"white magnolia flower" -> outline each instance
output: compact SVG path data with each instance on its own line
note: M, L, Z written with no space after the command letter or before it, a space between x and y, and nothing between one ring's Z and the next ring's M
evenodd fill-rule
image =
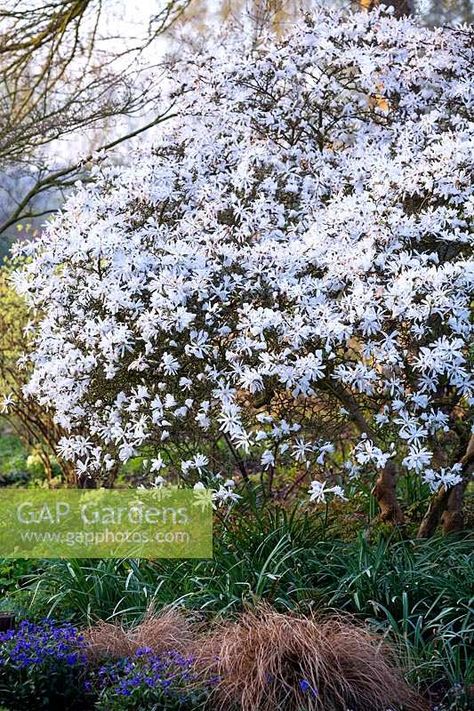
M10 407L14 404L15 400L13 394L9 394L3 397L2 406L0 412L5 413L7 412Z
M326 503L326 495L331 494L335 495L343 500L346 500L343 489L337 485L328 488L326 482L322 482L315 480L311 482L310 488L308 492L310 495L310 501L318 503Z
M267 468L274 465L275 461L274 453L269 450L265 450L262 455L261 458L261 463L264 468Z
M166 465L160 453L157 456L151 460L150 469L151 472L159 471L164 468L166 467Z
M433 455L428 449L416 444L410 447L409 454L402 460L402 464L409 469L419 472L424 470L430 463Z
M472 338L474 175L472 169L473 29L421 27L414 19L400 22L383 12L356 13L322 10L293 27L283 42L270 37L257 54L239 40L221 48L183 57L168 78L177 116L161 125L153 147L145 146L128 166L102 162L92 181L77 185L60 214L48 223L37 240L17 247L29 257L15 276L15 284L39 318L32 332L35 349L23 362L31 374L24 393L51 410L65 433L58 453L94 477L144 451L160 473L162 444L179 445L186 453L182 471L207 475L206 451L223 471L231 458L242 470L260 459L262 442L271 442L259 466L279 472L289 467L325 469L329 458L345 480L372 475L390 462L411 469L436 489L442 481L451 486L461 475L450 466L441 472L432 470L434 443L441 431L456 441L458 428L470 420L474 405L474 379L469 361ZM322 500L330 489L319 482L310 490L313 500Z
M193 506L199 507L203 511L213 507L213 494L212 490L206 488L202 482L198 482L193 486L194 497Z
M213 492L212 496L213 502L217 503L218 506L229 504L237 503L242 497L233 491L233 487L229 487L225 485L221 485L218 490Z

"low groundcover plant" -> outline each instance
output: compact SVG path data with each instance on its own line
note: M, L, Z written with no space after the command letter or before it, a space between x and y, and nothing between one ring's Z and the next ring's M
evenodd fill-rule
M75 627L68 623L55 623L49 619L38 623L22 621L17 630L10 630L0 634L0 702L6 705L12 711L34 704L34 709L86 709L88 705L88 692L84 684L87 672L87 661L83 638Z
M136 651L132 658L125 658L103 665L98 669L95 679L99 697L95 707L101 711L119 711L138 708L189 711L205 707L208 695L206 685L201 683L194 669L194 658L173 651L162 655L156 655L150 648L146 647Z

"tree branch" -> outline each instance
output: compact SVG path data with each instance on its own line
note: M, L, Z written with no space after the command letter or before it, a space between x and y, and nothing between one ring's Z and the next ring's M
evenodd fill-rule
M8 229L26 216L24 210L36 196L50 189L59 187L61 178L65 178L78 171L87 163L94 160L94 154L90 154L73 165L50 174L45 178L36 182L36 183L26 194L10 217L0 226L0 236ZM124 135L113 141L103 145L95 152L107 152L118 145L139 135L159 124L176 116L175 112L170 114L173 104L166 112L144 126ZM47 212L55 212L55 210L44 211Z

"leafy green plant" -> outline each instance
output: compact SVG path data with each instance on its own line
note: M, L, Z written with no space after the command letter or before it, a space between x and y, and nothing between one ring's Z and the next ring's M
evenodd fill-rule
M29 559L0 559L0 595L4 595L20 590L27 581L29 576L35 572L38 566L36 561Z
M17 485L23 486L27 483L30 476L27 465L28 453L18 437L10 434L0 434L0 486Z

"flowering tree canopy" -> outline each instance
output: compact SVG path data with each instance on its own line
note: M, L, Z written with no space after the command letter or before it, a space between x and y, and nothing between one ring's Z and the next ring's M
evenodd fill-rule
M98 164L93 185L81 185L37 242L21 246L32 258L16 279L39 318L28 392L53 409L58 423L71 434L61 442L61 456L75 461L79 475L99 476L138 453L147 453L156 472L178 456L183 475L221 470L232 459L245 478L258 465L272 477L277 470L296 466L312 483L313 498L321 499L327 489L359 476L378 478L375 490L386 519L401 520L393 489L396 475L413 470L435 491L461 484L474 397L469 348L472 341L474 174L473 28L431 30L383 13L324 12L306 17L283 42L270 38L247 54L239 43L185 61L172 82L180 103L179 118L165 128L153 148L131 158L130 168Z

